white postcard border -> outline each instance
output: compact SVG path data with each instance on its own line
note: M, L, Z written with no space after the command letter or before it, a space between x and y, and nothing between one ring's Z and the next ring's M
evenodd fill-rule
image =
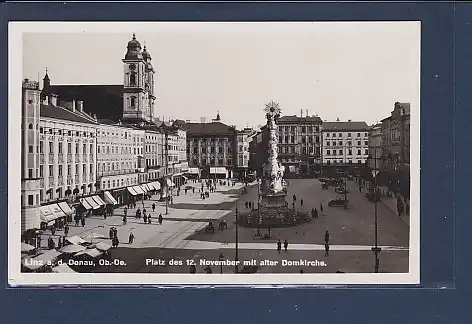
M420 128L420 77L418 77L418 107L411 108L410 149L410 178L411 184L410 215L417 215L410 218L409 273L392 273L298 274L170 274L89 273L67 274L53 273L21 273L21 198L17 193L21 191L21 122L21 97L23 46L23 33L115 33L148 32L152 28L175 28L179 24L222 24L247 28L252 24L269 24L281 29L288 25L312 24L314 22L257 22L253 23L229 22L85 22L10 22L8 26L9 37L8 46L8 84L9 88L8 109L8 133L9 137L8 158L8 284L14 287L22 286L95 285L103 286L114 285L122 286L131 285L151 285L155 286L176 285L238 285L271 287L278 285L318 285L416 284L420 284ZM421 56L420 48L421 22L355 22L359 24L407 23L417 25L418 41L418 55ZM327 24L353 23L351 22L315 22ZM419 57L418 76L420 73L420 59Z

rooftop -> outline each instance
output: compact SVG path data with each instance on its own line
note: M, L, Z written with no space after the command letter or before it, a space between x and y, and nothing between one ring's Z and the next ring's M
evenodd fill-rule
M362 121L355 121L341 122L335 121L337 122L324 122L323 125L323 130L326 131L366 131L370 128L369 127L366 122Z
M98 123L90 116L82 112L78 111L73 112L66 108L59 106L54 106L50 104L48 105L40 104L40 116L43 117L70 121L83 123L94 124Z
M322 121L320 117L316 116L298 117L300 116L292 115L294 116L282 116L277 119L277 124L284 123L322 123Z
M236 133L235 128L227 125L220 122L213 122L209 123L184 123L180 126L185 130L187 130L187 136L208 135L232 135Z

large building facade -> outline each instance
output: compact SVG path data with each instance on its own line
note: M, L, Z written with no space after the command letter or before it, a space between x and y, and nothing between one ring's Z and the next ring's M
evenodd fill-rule
M237 156L237 132L235 128L220 122L219 115L216 120L210 123L191 123L181 122L177 124L187 132L187 149L189 172L193 177L212 178L229 178L233 176L235 168Z
M280 161L285 168L285 173L309 174L313 173L320 167L321 161L321 142L323 126L322 120L317 116L307 116L303 117L295 116L283 116L277 119L278 133L278 148Z
M369 154L369 136L368 138L369 126L364 122L354 121L343 122L339 121L333 122L323 122L323 165L354 166L360 166L365 165Z

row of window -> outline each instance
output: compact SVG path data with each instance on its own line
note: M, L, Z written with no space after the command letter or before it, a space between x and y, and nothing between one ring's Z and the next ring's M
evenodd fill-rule
M342 160L336 160L330 161L332 160L328 160L327 159L326 164L328 164L328 165L332 163L335 164L342 164L346 163ZM364 162L361 160L357 160L357 164L361 164ZM348 160L348 164L353 164L353 161L352 160Z
M320 147L314 146L310 146L308 147L302 147L301 150L302 154L320 154ZM280 152L284 154L288 154L292 153L294 154L298 151L295 146L281 146L279 149Z
M89 150L87 153L87 144L83 144L82 149L82 153L85 154L89 153L92 154L94 153L93 144L89 144ZM48 145L48 152L52 154L53 152L54 154L54 142L49 142ZM44 145L43 141L40 141L39 149L37 146L37 152L40 153L44 153ZM63 154L63 143L59 141L58 146L58 152L59 154ZM67 143L67 154L72 154L72 143ZM76 143L75 148L75 153L79 155L79 143ZM29 147L29 153L33 153L33 147L31 144Z
M301 132L304 133L313 133L313 131L318 132L320 131L320 127L318 126L301 126ZM297 127L298 126L279 126L278 128L279 132L284 132L282 131L289 132L295 132Z
M326 150L326 154L327 156L331 155L335 156L338 155L342 155L344 154L344 150L342 149L338 150ZM347 155L353 155L352 152L353 152L352 149L348 149L347 151ZM357 155L362 155L362 150L360 149L357 150ZM364 151L364 155L368 155L368 149L365 149Z
M56 168L59 176L63 176L63 165L57 165L55 169L54 165L50 164L49 166L48 164L48 176L54 176L55 174L55 170ZM44 166L40 164L39 169L39 177L44 177ZM67 167L67 176L71 176L72 174L72 165L68 164ZM82 164L82 174L86 174L87 172L87 164ZM79 175L79 164L75 164L75 175ZM89 169L90 173L93 173L93 164L89 164ZM32 169L28 169L31 170L32 173Z
M110 154L120 154L124 155L125 154L131 155L132 154L136 155L138 154L142 154L142 149L141 147L135 148L137 147L130 148L132 147L121 147L121 154L119 150L118 146L99 146L101 145L97 146L97 153Z
M213 166L223 166L232 165L232 160L231 158L227 158L226 160L226 164L224 164L224 159L215 159L210 158L208 162L207 159L202 159L201 161L201 165L204 166L208 165ZM193 165L199 165L199 160L197 159L193 159Z
M311 143L319 143L320 141L320 137L318 136L302 136L300 140L302 144ZM279 143L290 143L295 144L295 136L289 136L285 135L287 136L279 136Z
M202 147L201 149L201 153L206 154L207 152L212 153L216 153L216 148L212 146L208 151L206 147ZM218 153L223 154L224 152L224 150L222 146L218 147ZM198 147L193 147L193 152L194 154L198 154L199 152ZM231 147L227 147L227 153L230 154L232 153L232 149ZM188 146L187 151L187 153L190 153L190 149Z
M342 133L326 133L325 132L326 136L326 137L330 137L330 134L331 134L331 137L336 137L336 134L338 134L338 137L342 137ZM349 131L347 134L347 137L352 137L352 135ZM361 137L361 133L357 133L357 137ZM364 133L364 136L367 137L368 135L368 133Z
M331 141L333 142L327 141L326 144L326 146L331 146L332 143L332 146L337 146L338 143L338 146L343 146L343 141L335 142L337 141ZM357 146L361 146L362 145L362 141L357 141ZM351 146L352 144L352 142L351 141L347 141L347 146ZM364 141L364 145L367 146L368 146L368 141Z
M43 134L43 133L52 134L72 136L75 134L74 136L79 137L95 137L94 133L92 132L89 133L84 131L76 131L74 132L70 130L67 131L62 129L58 129L48 128L46 129L42 127L40 127L40 133ZM29 129L33 128L33 124L29 124Z

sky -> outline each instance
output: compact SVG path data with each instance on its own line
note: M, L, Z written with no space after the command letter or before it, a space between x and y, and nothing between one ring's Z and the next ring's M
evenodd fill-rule
M123 62L127 44L135 31L137 40L150 52L155 71L156 114L166 119L180 119L199 122L203 116L209 122L219 110L223 123L239 127L255 127L265 123L264 105L272 100L279 103L283 115L306 115L317 115L326 121L342 120L365 121L370 125L390 115L395 101L411 102L411 109L419 109L420 25L414 22L370 23L156 23L72 24L58 23L23 33L22 78L42 80L47 67L52 84L123 84Z

